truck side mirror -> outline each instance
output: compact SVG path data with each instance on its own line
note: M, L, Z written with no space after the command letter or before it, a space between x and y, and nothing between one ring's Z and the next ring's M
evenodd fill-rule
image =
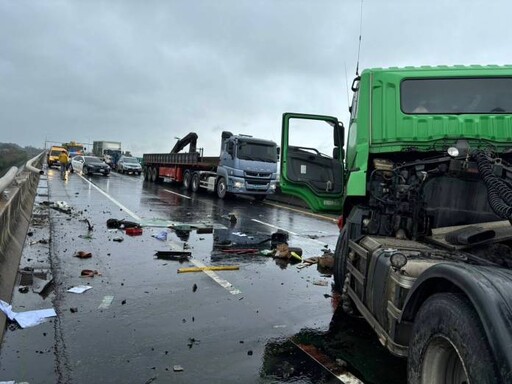
M339 122L338 121L338 125L333 127L333 139L335 147L343 147L344 145L344 128L343 123Z

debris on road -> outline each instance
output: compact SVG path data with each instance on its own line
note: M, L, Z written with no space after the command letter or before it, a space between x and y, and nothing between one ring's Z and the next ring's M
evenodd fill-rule
M84 285L80 285L71 288L67 290L67 292L81 294L92 288L92 286Z
M323 268L332 269L334 265L334 256L332 253L328 252L324 253L321 257L318 258L318 263L319 267Z
M114 219L108 219L106 225L107 223L107 227L111 229L115 228L119 229L136 228L141 228L140 224L131 221Z
M326 286L328 285L328 281L326 280L316 280L312 282L313 285L322 286Z
M196 272L207 271L214 271L235 270L239 270L239 266L231 265L228 265L224 266L213 266L195 267L183 268L179 268L177 272L180 273Z
M120 242L124 241L124 238L120 237L116 237L112 239L114 242Z
M180 261L186 261L191 256L191 252L189 251L177 251L171 250L169 251L158 251L154 254L159 259L171 260Z
M197 286L198 285L194 283L193 288L193 292L196 292L198 288Z
M80 221L82 221L86 223L87 223L88 227L88 231L92 231L94 228L94 227L87 218L84 219Z
M131 228L126 228L125 233L130 236L138 236L142 235L143 231L142 228L130 227Z
M71 212L71 207L64 201L58 201L54 203L49 204L51 208L67 214L70 214Z
M173 371L176 372L180 372L184 371L183 367L180 365L174 365L173 367Z
M167 231L162 231L157 234L153 234L152 237L156 238L157 240L166 241L167 239Z
M53 308L48 309L34 310L22 312L14 312L11 305L0 299L0 310L12 321L16 321L21 328L26 328L41 324L41 323L45 322L47 318L52 317L58 316Z
M83 259L89 258L93 257L92 256L91 252L79 251L73 256Z
M101 276L101 273L100 273L96 270L85 269L81 271L81 277L94 277L96 275Z

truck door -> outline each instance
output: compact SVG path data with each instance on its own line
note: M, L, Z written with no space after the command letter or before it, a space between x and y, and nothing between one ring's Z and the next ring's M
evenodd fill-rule
M280 186L282 193L292 195L303 199L313 211L341 211L344 186L343 163L344 154L343 149L344 128L337 118L329 116L314 115L294 113L284 113L283 117L280 165L281 165Z

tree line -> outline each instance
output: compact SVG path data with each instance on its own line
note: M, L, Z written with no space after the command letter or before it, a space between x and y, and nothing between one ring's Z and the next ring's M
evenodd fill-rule
M25 163L30 159L41 153L44 150L29 146L23 147L16 144L10 143L0 143L0 177L2 176L13 166L19 167Z

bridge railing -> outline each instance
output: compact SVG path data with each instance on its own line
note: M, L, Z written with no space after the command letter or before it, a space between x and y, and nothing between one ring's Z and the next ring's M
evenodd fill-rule
M9 301L12 294L20 258L31 217L33 205L37 191L40 175L44 173L41 168L44 160L45 150L42 153L31 159L23 166L19 169L13 166L0 180L0 298Z

